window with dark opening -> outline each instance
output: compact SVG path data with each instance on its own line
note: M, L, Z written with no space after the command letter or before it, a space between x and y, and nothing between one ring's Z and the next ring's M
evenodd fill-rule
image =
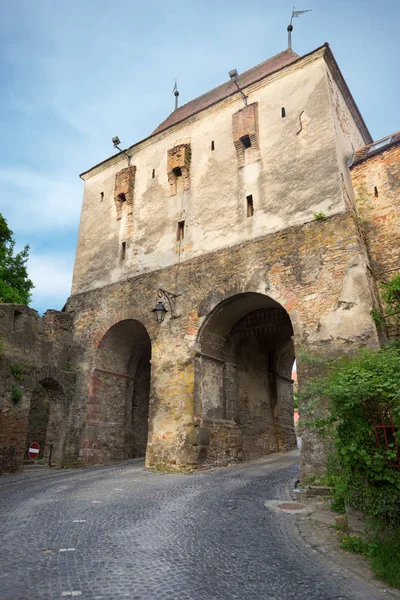
M285 107L282 107L281 110L281 114L282 118L285 118L286 114Z
M376 185L374 188L374 196L377 197L379 196L378 189Z
M152 172L152 178L155 178L155 169L153 169Z
M126 257L126 242L122 242L121 257L121 258L123 261Z
M177 241L182 241L184 238L184 233L185 221L180 221L179 223L178 221L177 239Z
M250 195L246 197L247 205L247 217L252 217L254 213L254 210L253 199L252 195Z
M214 141L211 141L211 151L214 151L215 147Z
M101 192L100 195L100 202L103 202L104 198L104 192Z
M178 177L182 176L182 172L180 167L175 167L174 169L173 167L173 172L176 177Z
M125 202L126 200L126 198L125 193L120 193L118 196L118 197L121 202Z
M249 135L246 135L242 137L241 136L240 140L244 148L247 149L251 147L251 140Z

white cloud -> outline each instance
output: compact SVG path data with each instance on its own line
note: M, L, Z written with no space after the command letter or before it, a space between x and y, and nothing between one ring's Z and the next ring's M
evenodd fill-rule
M28 264L28 273L36 288L32 291L32 299L31 306L40 312L42 312L49 308L61 310L70 294L72 278L73 264L73 253L63 254L34 254L30 256Z
M12 226L20 231L43 231L55 228L66 228L71 227L77 230L81 208L82 186L78 183L74 184L58 178L49 177L32 170L15 168L13 169L0 169L0 186L1 198L0 213L2 210L1 206L8 207L3 213Z

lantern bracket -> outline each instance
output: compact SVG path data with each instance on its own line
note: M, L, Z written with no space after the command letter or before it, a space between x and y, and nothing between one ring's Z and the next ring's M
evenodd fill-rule
M177 318L181 315L177 315L175 311L176 311L176 299L182 295L183 294L175 294L164 289L160 288L158 292L158 296L163 303L167 302L170 310L170 315L172 320L173 319Z

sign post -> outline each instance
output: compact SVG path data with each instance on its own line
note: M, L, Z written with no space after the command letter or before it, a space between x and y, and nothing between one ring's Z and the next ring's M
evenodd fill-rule
M29 447L28 450L28 457L33 460L34 459L38 458L40 450L40 446L38 442L32 442Z

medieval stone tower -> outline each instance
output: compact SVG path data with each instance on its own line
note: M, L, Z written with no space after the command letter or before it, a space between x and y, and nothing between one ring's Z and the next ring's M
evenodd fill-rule
M180 468L228 464L295 447L291 370L296 356L300 386L304 370L302 355L305 350L324 355L351 351L361 345L379 346L378 335L370 311L377 298L365 238L359 230L350 167L355 151L373 141L327 44L302 57L288 49L174 111L149 137L81 174L85 187L71 296L64 311L70 322L68 355L75 383L69 398L61 452L64 462L84 465L105 463L145 455L147 465ZM303 472L322 464L322 450L308 432L303 433ZM168 310L164 321L157 324L152 310L159 299Z

